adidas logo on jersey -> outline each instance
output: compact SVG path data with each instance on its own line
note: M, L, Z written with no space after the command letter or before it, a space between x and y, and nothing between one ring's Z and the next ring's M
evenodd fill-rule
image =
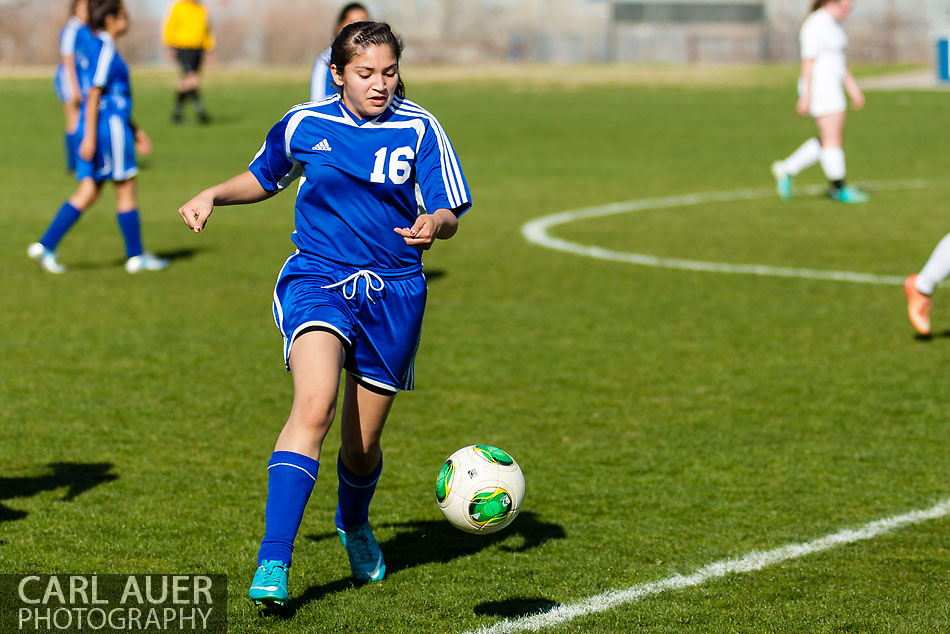
M317 151L326 151L328 152L332 150L327 140L325 138L317 144L312 147L312 150Z

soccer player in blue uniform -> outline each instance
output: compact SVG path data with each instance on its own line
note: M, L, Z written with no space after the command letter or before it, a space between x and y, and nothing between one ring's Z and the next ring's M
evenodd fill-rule
M316 102L337 94L338 88L330 71L331 47L327 47L320 55L314 63L311 76L311 93L310 100ZM352 2L343 6L338 15L334 35L338 34L345 26L357 22L371 20L368 11L364 5L358 2Z
M430 113L405 98L398 67L402 44L385 23L361 22L344 27L332 45L331 69L341 92L332 99L295 106L272 128L247 171L202 192L178 210L188 228L201 232L216 205L251 203L267 199L300 179L295 208L294 252L283 265L275 287L273 307L276 323L284 338L284 359L295 384L293 405L270 460L264 536L249 597L262 606L282 605L288 598L287 577L295 538L318 471L322 443L335 417L341 373L346 373L341 420L341 447L337 462L339 485L335 524L356 578L378 582L385 575L385 562L368 522L368 510L382 467L381 434L396 393L414 388L414 365L427 291L420 255L438 239L448 239L457 232L459 216L471 206L469 191L454 150L444 130Z
M84 52L87 43L95 37L88 27L88 0L73 0L70 16L60 33L59 44L60 63L57 67L54 78L54 87L58 98L63 108L65 122L64 143L68 172L75 172L77 146L79 142L76 133L79 126L80 108L88 87L84 90L80 83L81 69L88 64Z
M27 249L28 254L50 273L62 273L66 270L56 259L55 251L59 242L85 211L96 201L105 182L112 181L116 190L117 219L126 247L125 269L130 273L161 270L167 267L168 261L143 250L136 198L136 176L138 172L135 153L136 143L143 152L150 152L151 142L147 135L132 122L132 96L128 67L116 49L115 40L128 30L129 19L121 0L93 0L90 4L90 26L96 30L96 36L86 47L89 63L83 81L88 81L90 87L82 108L76 177L79 182L74 194L63 203L44 235Z

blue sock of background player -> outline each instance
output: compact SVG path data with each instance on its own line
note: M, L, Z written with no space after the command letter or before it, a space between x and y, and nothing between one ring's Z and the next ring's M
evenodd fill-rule
M63 203L54 217L46 231L40 239L39 242L44 246L51 251L55 251L59 243L63 237L75 224L81 216L82 211L73 205L68 200Z
M139 209L135 208L130 210L117 213L117 221L125 243L126 251L126 257L129 258L143 254L144 250L141 235L141 225L138 210Z
M54 251L64 236L75 224L81 216L82 211L68 201L64 201L50 225L39 241L50 251ZM141 255L144 251L142 242L140 217L137 208L117 213L117 221L125 243L127 258Z

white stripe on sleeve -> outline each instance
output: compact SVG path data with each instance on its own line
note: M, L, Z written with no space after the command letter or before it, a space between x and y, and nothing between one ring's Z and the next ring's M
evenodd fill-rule
M111 63L115 55L116 50L114 44L110 42L104 42L99 56L96 69L93 80L93 86L103 88L108 78L108 74Z

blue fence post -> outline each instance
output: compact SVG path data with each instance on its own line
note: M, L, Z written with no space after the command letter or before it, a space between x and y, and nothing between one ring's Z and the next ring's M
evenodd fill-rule
M937 62L936 66L937 72L937 77L940 82L950 82L950 41L947 37L942 37L937 40Z

